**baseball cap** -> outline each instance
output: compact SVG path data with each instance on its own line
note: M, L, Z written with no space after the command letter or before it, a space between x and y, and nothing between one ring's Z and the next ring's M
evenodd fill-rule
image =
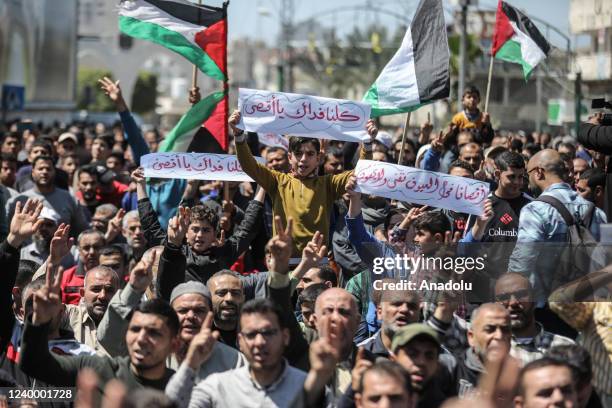
M70 132L65 132L60 135L58 139L58 143L61 143L67 140L71 140L76 144L78 144L78 141L77 136Z
M393 337L391 350L394 352L400 347L404 346L417 337L423 336L427 337L440 346L440 342L436 331L428 325L421 323L413 323L400 328Z
M116 178L116 174L113 171L102 165L97 165L96 167L96 171L98 175L99 180L101 184L108 184L112 182Z

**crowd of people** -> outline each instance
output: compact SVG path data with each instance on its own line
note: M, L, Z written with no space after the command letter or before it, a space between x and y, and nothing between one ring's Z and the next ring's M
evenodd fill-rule
M462 108L445 128L436 131L428 121L413 131L381 129L373 119L366 126L368 137L362 144L289 136L289 149L259 145L257 135L237 129L240 112L230 115L231 152L254 182L233 182L146 178L139 158L157 150L163 137L155 128L142 132L123 99L119 83L103 77L100 86L116 106L120 120L115 126L82 123L43 125L22 120L0 124L0 260L0 382L5 389L76 388L76 406L193 407L612 407L612 274L603 240L608 216L606 155L593 149L593 139L600 138L599 115L582 125L586 137L579 143L574 137L494 129L491 116L479 109L480 93L475 87L466 87ZM490 191L479 216L360 193L354 169L359 158L380 161L489 182ZM377 260L404 258L482 257L484 268L459 272L392 262L377 270ZM457 273L472 285L470 291L413 289L403 282L448 282ZM75 402L8 399L7 393L0 403L18 406L67 406ZM195 104L200 96L195 88L190 99Z

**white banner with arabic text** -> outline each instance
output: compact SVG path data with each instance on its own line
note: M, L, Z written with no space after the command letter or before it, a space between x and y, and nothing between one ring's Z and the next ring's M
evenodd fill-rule
M235 155L216 154L206 153L189 153L170 152L166 153L160 153L148 154L141 157L141 165L144 169L145 177L166 178L207 180L236 181L253 181L242 169ZM265 163L264 159L256 157L256 160L261 163Z
M483 211L483 202L489 194L489 183L464 177L452 176L448 174L429 171L383 162L367 160L360 160L355 168L358 190L363 193L423 205L451 210L462 213L481 215Z
M360 142L368 139L366 124L369 119L371 109L370 105L359 102L297 94L239 88L239 106L241 114L241 121L238 125L239 129L260 133L269 133L311 137L315 138L339 140L353 142Z

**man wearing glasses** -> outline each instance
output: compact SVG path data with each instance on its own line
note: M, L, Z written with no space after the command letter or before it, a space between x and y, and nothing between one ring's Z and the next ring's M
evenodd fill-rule
M497 281L495 287L495 300L507 310L510 316L511 330L511 346L510 355L520 360L523 365L540 358L552 347L562 345L575 344L569 338L546 331L541 324L536 321L531 286L527 278L518 273L511 272L502 275Z
M238 337L240 348L246 358L248 365L232 370L213 374L194 386L195 368L206 359L214 342L211 338L219 335L210 335L212 319L209 317L203 328L206 332L207 341L198 340L190 345L186 361L181 366L176 377L174 377L166 390L170 398L184 406L189 402L189 407L230 407L247 406L270 407L286 407L301 406L306 377L306 373L289 365L282 355L289 344L290 335L280 308L268 299L255 299L243 304L240 316L240 330ZM197 347L197 342L202 343L201 347Z
M512 253L508 266L509 271L518 272L528 277L533 286L536 305L536 315L545 328L560 334L573 335L572 330L546 306L547 297L554 288L568 282L562 282L566 276L575 274L577 269L574 262L562 261L563 250L568 249L568 235L569 227L563 216L550 202L563 206L574 219L575 223L584 222L590 210L592 215L586 222L593 238L598 241L600 236L600 225L606 223L606 214L584 199L565 182L567 168L558 152L551 149L544 149L533 156L526 165L531 191L541 192L538 198L522 208L520 213L517 243Z

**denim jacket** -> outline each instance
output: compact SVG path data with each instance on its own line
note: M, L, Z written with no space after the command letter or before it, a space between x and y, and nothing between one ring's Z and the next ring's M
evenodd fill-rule
M519 272L529 277L535 291L538 301L546 299L547 295L545 288L549 286L541 280L553 274L558 261L557 257L549 256L543 256L542 250L545 245L529 245L529 243L546 243L565 242L568 228L561 215L557 210L547 203L535 200L523 207L520 214L517 244L510 258L508 269L515 272ZM545 189L541 195L549 195L561 201L569 211L578 220L582 219L586 213L591 203L584 199L566 183L556 183ZM600 236L600 225L607 222L605 213L600 209L595 209L590 228L593 237L598 241Z

